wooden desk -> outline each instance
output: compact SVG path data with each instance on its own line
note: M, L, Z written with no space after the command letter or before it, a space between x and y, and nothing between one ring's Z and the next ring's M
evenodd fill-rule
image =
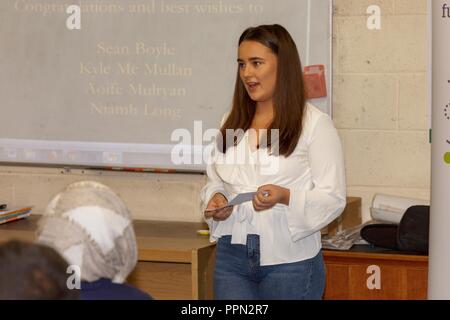
M128 282L148 292L157 299L213 299L212 279L215 255L215 245L210 243L208 237L198 236L194 231L205 227L204 224L149 221L135 221L134 225L138 244L138 263L136 268L129 278ZM369 252L365 249L360 250L356 247L350 251L335 251L327 250L323 251L327 272L327 282L324 299L427 299L428 256L424 256L398 253L386 250L373 250ZM14 238L33 241L35 237L36 222L39 217L35 215L26 219L6 224L0 226L0 242ZM368 266L380 266L381 288L372 290L367 287L367 279L372 275L368 273Z
M402 300L406 300L427 299L428 269L428 256L422 255L407 254L380 249L367 250L368 246L356 246L350 251L337 251L325 250L323 251L327 272L327 282L325 292L324 299L350 299L355 300L359 299ZM367 282L374 283L368 278L375 274L373 269L368 268L371 266L379 266L380 288L369 288Z
M138 263L135 270L128 278L128 282L149 293L156 299L213 299L212 281L215 253L215 244L211 244L208 237L196 235L196 230L206 228L203 223L191 223L169 222L135 220L134 225L138 247ZM6 241L12 238L31 241L35 240L36 223L40 215L33 215L28 218L10 223L0 225L0 242Z

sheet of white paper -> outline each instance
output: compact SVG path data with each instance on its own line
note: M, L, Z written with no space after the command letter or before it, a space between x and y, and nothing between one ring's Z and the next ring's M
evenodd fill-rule
M257 192L249 192L247 193L243 193L239 194L228 203L227 206L237 205L248 201L252 201L253 198L256 193Z
M205 210L208 211L213 211L220 210L224 208L232 206L241 204L248 201L252 201L253 197L256 193L257 192L250 192L246 193L243 193L239 194L225 205L225 206L211 210Z

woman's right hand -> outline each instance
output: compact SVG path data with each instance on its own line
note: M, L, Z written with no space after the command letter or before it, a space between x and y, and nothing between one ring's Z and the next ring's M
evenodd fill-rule
M204 214L206 218L212 218L217 221L222 221L227 219L231 214L233 210L233 206L227 207L219 210L215 210L213 209L219 208L225 206L228 202L226 198L223 194L219 193L216 193L211 199L208 203L206 210Z

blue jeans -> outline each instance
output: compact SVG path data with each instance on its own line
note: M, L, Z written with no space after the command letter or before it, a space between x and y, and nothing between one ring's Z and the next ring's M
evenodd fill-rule
M322 299L325 286L325 267L321 251L313 258L298 262L266 266L260 266L260 248L258 235L247 235L247 245L231 244L231 236L222 236L217 242L216 262L214 276L214 289L215 299L222 300L316 300Z

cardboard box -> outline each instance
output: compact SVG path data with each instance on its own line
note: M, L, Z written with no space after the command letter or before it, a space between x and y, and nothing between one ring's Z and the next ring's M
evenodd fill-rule
M347 204L342 214L332 222L326 227L321 230L321 234L332 236L339 232L343 231L350 228L355 227L362 224L361 201L361 197L347 197Z

